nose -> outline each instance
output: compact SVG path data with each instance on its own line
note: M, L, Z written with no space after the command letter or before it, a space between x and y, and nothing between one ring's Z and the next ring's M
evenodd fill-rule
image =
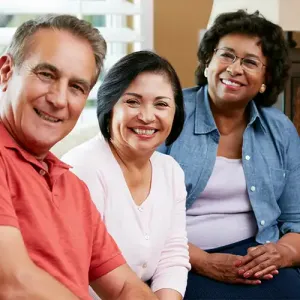
M68 84L61 81L62 82L55 82L50 88L50 90L48 94L47 95L47 101L51 103L55 108L60 109L61 109L67 106L67 100Z
M147 124L148 124L154 121L155 118L154 109L152 106L153 105L149 105L141 107L138 115L138 119L142 121Z
M237 58L232 64L228 66L227 70L232 76L241 75L243 73L243 69L241 63L241 59L239 58Z

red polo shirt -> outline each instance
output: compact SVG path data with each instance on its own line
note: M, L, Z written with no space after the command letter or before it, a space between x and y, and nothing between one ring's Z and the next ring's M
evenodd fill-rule
M81 299L90 299L88 292L89 281L92 281L111 271L125 262L118 248L106 229L96 208L90 198L89 192L85 184L69 170L69 166L57 159L53 154L49 153L45 160L49 168L48 173L37 159L17 145L5 128L0 122L0 226L5 225L17 227L22 235L29 254L34 263L50 274L67 287Z

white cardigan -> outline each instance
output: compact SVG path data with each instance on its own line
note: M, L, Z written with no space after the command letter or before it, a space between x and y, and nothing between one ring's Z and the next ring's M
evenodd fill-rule
M113 236L129 265L143 281L152 280L151 288L154 292L163 288L168 288L176 290L183 296L186 288L187 274L190 268L188 250L186 228L186 213L185 209L186 191L183 171L172 157L156 152L151 156L152 170L152 180L150 193L141 206L137 206L132 198L121 169L113 155L108 144L100 134L94 138L76 147L63 156L62 160L74 167L72 171L87 184L93 200L101 214L109 232Z

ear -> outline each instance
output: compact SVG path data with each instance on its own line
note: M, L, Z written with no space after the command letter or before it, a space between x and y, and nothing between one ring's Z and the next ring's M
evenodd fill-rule
M0 86L2 91L5 92L7 89L9 80L12 76L13 70L13 61L11 56L7 54L0 57Z

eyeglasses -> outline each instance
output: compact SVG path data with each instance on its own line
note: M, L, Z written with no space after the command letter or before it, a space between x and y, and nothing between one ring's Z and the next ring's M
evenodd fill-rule
M223 48L217 48L213 50L219 60L223 63L228 65L232 64L238 59L240 59L240 64L243 69L247 72L260 72L262 68L266 66L266 65L261 62L258 58L250 57L244 57L242 58L237 56L231 51L227 49Z

